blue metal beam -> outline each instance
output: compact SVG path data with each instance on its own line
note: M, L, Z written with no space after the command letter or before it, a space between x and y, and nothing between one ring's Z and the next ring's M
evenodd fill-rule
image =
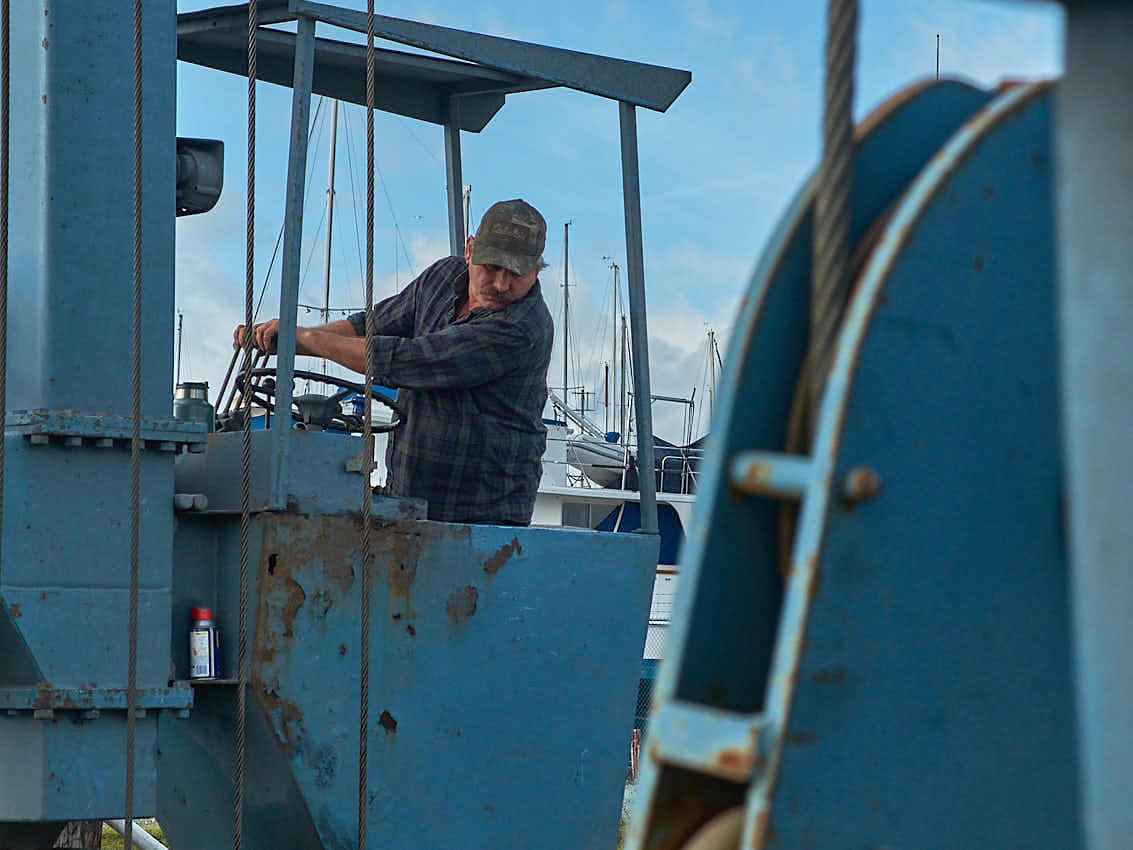
M104 709L125 711L127 704L127 693L125 688L54 688L45 684L38 687L10 687L0 688L0 708L7 711L78 710ZM193 688L184 681L171 686L139 688L137 706L142 709L189 709L193 703Z
M273 425L277 445L274 474L275 505L283 505L286 484L292 424L290 413L291 409L302 235L302 220L314 51L315 20L303 16L299 21L296 46L290 146L285 208L285 228L282 266L277 357L276 396L276 417Z
M624 209L626 237L626 272L630 306L632 363L638 436L637 444L638 472L642 533L658 534L650 384L645 296L639 172L635 106L622 101L619 105Z
M1060 340L1063 428L1077 676L1080 757L1083 779L1083 819L1090 848L1126 847L1133 829L1133 811L1127 791L1133 781L1133 665L1130 637L1130 612L1133 608L1133 524L1129 516L1130 472L1133 467L1133 445L1128 438L1133 421L1133 361L1129 331L1133 324L1133 247L1128 230L1133 217L1133 148L1133 113L1129 106L1129 83L1133 76L1133 10L1127 2L1099 0L1066 4L1066 72L1057 94L1056 156Z
M246 37L248 22L248 7L246 3L212 8L178 15L178 35L197 33L229 31L243 31ZM257 5L257 23L261 28L267 25L294 20L296 16L289 8L288 0L260 0Z
M478 133L502 107L506 93L546 88L552 84L467 63L378 48L375 52L375 108L442 125L448 122L447 102L451 93L461 95L461 129ZM312 93L365 106L365 46L316 37ZM179 26L178 60L243 76L247 71L246 30L197 30L194 26L182 32ZM296 34L260 27L257 37L257 79L288 87L292 87Z
M444 127L447 197L447 210L450 245L450 253L454 256L462 256L465 242L465 225L463 217L463 190L462 163L460 139L461 116L464 106L463 98L449 97L447 101L448 113Z
M691 72L606 57L379 15L375 19L375 33L378 37L466 60L503 71L530 76L578 90L664 112L691 81ZM305 0L292 0L290 8L293 12L359 32L367 32L366 14Z

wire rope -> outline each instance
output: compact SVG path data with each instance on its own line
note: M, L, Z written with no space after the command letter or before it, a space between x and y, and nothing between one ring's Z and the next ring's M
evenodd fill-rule
M808 382L809 386L809 430L813 431L821 396L832 360L839 327L849 298L850 282L850 200L854 146L852 113L858 18L858 0L828 0L823 125L823 151L815 202Z
M246 768L246 702L248 678L247 650L248 626L251 448L251 408L243 414L241 454L240 569L239 617L238 624L236 718L234 750L233 849L238 850L242 847ZM254 296L255 171L257 51L258 0L249 0L247 27L247 132L245 276L245 354L244 389L250 388L253 363L251 329L254 322L253 300Z
M9 185L9 143L10 137L9 114L10 74L9 66L10 52L10 0L1 0L0 5L0 426L6 427L6 381L8 273ZM0 541L2 537L4 467L4 434L0 432ZM2 559L0 559L0 612L3 608L2 585Z
M141 272L142 232L142 132L143 128L142 95L142 0L133 0L133 121L132 216L132 416L130 478L130 538L128 640L127 711L124 802L125 850L133 847L133 816L137 703L137 653L138 631L141 425L141 317L142 295Z
M359 743L358 810L358 850L365 850L367 833L369 697L370 653L371 551L371 512L373 456L372 408L374 359L371 345L374 333L373 301L374 231L374 113L375 91L374 46L375 20L373 0L367 0L366 82L367 148L367 204L365 294L365 374L363 428L362 501L360 518L361 534L361 576Z

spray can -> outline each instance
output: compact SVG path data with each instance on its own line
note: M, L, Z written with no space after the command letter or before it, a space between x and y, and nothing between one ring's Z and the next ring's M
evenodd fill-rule
M212 619L211 609L207 607L192 607L191 612L192 621L189 633L189 662L191 679L211 679L219 676L219 639L218 630Z

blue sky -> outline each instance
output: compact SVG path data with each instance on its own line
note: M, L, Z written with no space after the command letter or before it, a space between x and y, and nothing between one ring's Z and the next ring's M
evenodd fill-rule
M769 233L818 159L824 2L809 0L791 3L675 0L645 4L620 0L526 3L393 0L377 8L383 14L690 70L693 82L665 114L638 109L646 279L653 391L660 394L705 397L705 332L714 327L724 352L735 310ZM617 106L611 101L563 89L514 95L481 134L463 133L464 182L472 186L472 221L495 199L525 197L542 211L549 224L543 290L556 322L561 318L563 222L572 220L570 244L572 383L584 382L601 394L601 363L609 357L609 256L625 269ZM1003 78L1053 77L1061 71L1062 14L1056 4L952 0L864 0L854 113L860 118L896 90L935 72L936 33L941 35L941 73L991 85ZM226 188L214 212L178 220L177 305L186 314L182 377L205 379L217 387L228 361L231 329L243 312L245 141L245 80L180 62L178 70L178 135L222 138L226 143ZM387 295L447 250L442 130L434 125L379 113L376 117L376 160L383 182L376 187L375 291ZM361 301L365 160L364 109L344 105L340 120L332 274L332 306L355 306ZM258 91L256 292L262 286L281 225L291 91L261 83ZM326 120L320 117L312 140L306 210L301 303L321 303L327 149ZM676 405L655 405L656 432L674 441L680 437L681 414ZM277 313L279 264L270 278L261 316ZM550 383L561 384L562 356L557 340ZM179 12L208 8L213 3L179 0ZM352 35L320 27L319 34L351 41ZM300 310L300 325L317 321ZM364 10L364 0L339 3ZM702 413L696 431L708 428Z

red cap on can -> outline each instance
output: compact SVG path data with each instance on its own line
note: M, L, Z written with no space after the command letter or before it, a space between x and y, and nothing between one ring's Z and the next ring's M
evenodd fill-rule
M197 607L195 606L191 608L191 618L193 621L206 620L211 620L212 616L211 609L207 607Z

